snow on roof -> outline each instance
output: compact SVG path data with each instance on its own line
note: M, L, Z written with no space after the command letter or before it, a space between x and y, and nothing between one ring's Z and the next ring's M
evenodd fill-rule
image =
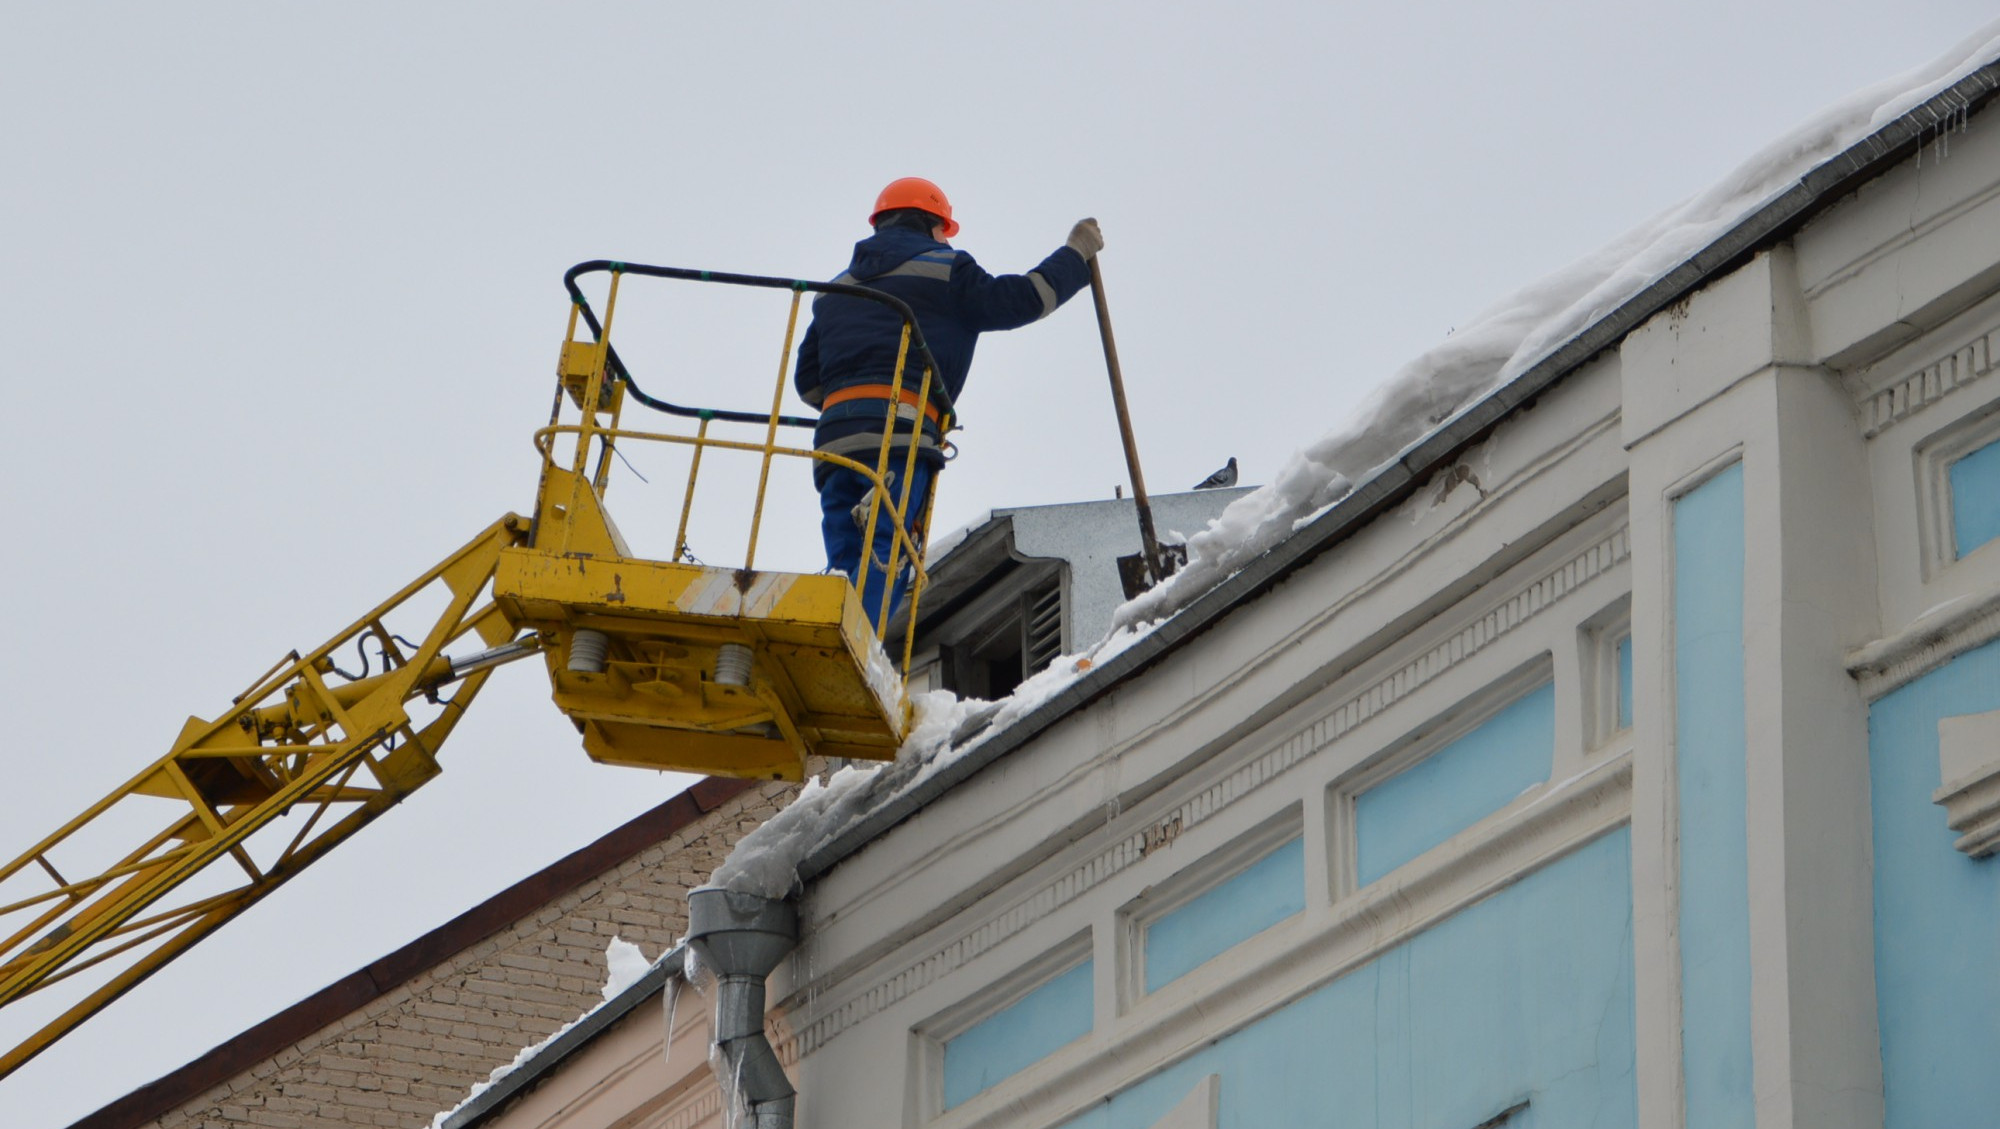
M1769 144L1707 190L1659 214L1605 247L1494 304L1441 344L1404 365L1346 421L1294 455L1270 485L1236 502L1204 532L1189 540L1189 566L1121 609L1117 623L1136 623L1168 616L1342 497L1480 397L1503 385L1690 258L1751 213L1799 182L1806 173L2000 55L2000 22L1996 20L1925 66L1857 91Z
M1710 188L1649 220L1609 245L1494 304L1444 342L1409 362L1371 395L1354 415L1295 454L1269 484L1239 499L1189 542L1189 561L1175 576L1120 608L1111 636L1075 656L1064 656L999 703L961 701L944 691L918 696L918 722L893 765L843 769L824 784L810 782L794 803L745 837L709 880L714 885L782 898L794 889L810 856L884 827L883 808L926 798L944 775L1017 721L1062 697L1092 669L1100 670L1205 595L1397 463L1406 454L1692 260L1779 198L1797 190L1811 173L2000 56L2000 21L1994 21L1925 66L1857 91L1770 143Z
M539 1042L520 1049L512 1061L491 1071L486 1080L476 1083L459 1103L434 1115L428 1129L454 1129L475 1120L518 1091L519 1086L508 1083L527 1083L631 1010L635 1004L658 990L665 979L681 970L684 949L676 946L657 961L648 961L639 947L614 935L605 948L606 981L601 990L601 1001ZM671 1040L671 1016L666 1037Z

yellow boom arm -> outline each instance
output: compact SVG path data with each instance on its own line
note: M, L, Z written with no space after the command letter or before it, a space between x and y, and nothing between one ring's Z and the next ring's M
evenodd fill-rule
M801 780L810 757L893 759L911 725L904 680L913 644L916 604L927 582L921 533L929 518L910 513L917 427L889 413L874 465L777 443L781 404L802 294L815 291L889 304L905 322L888 402L904 402L906 356L922 354L913 419L926 417L936 391L934 366L907 305L864 287L593 261L565 278L573 296L550 423L536 434L541 480L533 520L510 514L314 651L288 654L212 720L191 718L167 754L0 870L0 1008L59 986L44 1027L0 1057L2 1078L438 774L437 751L496 665L535 653L544 656L555 704L575 722L587 753L605 763L766 779ZM628 274L785 291L791 301L769 417L653 406L700 419L693 436L622 428L629 373L613 380L609 334L621 276ZM891 613L884 600L871 617L847 577L754 570L758 533L773 459L832 461L872 481L862 554L895 575L908 562L913 580L899 669L883 650ZM661 442L689 450L689 479L672 561L634 557L602 504L617 442ZM703 452L756 457L759 483L741 568L680 561ZM612 275L603 324L596 324L574 278L601 270ZM759 424L762 442L729 441L709 435L711 421ZM898 492L890 454L898 426L906 437ZM874 544L877 513L888 514L888 545ZM596 340L576 338L580 317Z
M286 881L438 773L435 753L497 664L538 651L533 635L519 641L489 599L490 580L503 548L522 542L528 522L510 514L316 650L286 656L213 721L190 717L170 752L0 870L0 1007L84 973L91 979L83 995L22 1044L0 1054L2 1078L184 950ZM346 677L336 665L350 648L363 655L371 645L386 669ZM427 627L410 628L413 614L444 604ZM484 649L453 660L446 652L462 641Z

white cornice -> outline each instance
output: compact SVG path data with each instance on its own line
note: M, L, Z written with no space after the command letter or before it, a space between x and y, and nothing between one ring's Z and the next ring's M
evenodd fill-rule
M1845 663L1849 673L1859 682L1865 698L1871 701L1941 666L1963 652L2000 638L2000 591L1975 598L1961 598L1932 610L1896 633L1850 652Z
M1954 391L1989 375L1995 368L1996 346L2000 346L2000 327L1983 332L1946 353L1863 396L1864 435L1871 438L1913 415Z
M1948 828L1961 833L1954 847L1974 858L1984 858L2000 850L2000 710L1978 714L1944 717L1938 723L1941 787L1934 792L1932 801L1946 808Z

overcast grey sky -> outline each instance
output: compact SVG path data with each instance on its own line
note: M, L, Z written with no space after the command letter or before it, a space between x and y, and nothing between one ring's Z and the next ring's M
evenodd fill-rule
M877 189L897 175L928 175L953 197L965 247L995 272L1028 269L1084 214L1104 223L1104 271L1150 486L1187 487L1234 454L1253 483L1343 416L1367 389L1492 302L1689 195L1826 102L1938 55L1992 14L1976 0L1416 3L1394 5L1105 3L755 5L244 3L14 5L0 37L0 314L16 435L5 446L13 645L4 656L0 858L10 857L166 750L186 714L211 715L289 648L313 646L508 510L531 506L536 467L527 436L545 415L565 313L560 272L589 257L822 278L840 271ZM0 1087L0 1120L20 1129L61 1126L440 922L678 790L680 779L592 766L526 665L502 673L446 750L444 778ZM939 530L994 507L1106 497L1124 476L1087 298L1028 330L985 340L963 400L962 458L941 481ZM782 298L699 295L660 284L628 289L620 323L649 391L685 401L746 409L768 402L784 323ZM678 497L670 460L634 455L651 486L620 469L609 503L639 547L663 555ZM810 487L787 476L759 564L818 566ZM731 561L740 535L711 522L694 539L705 559ZM0 1013L0 1041L25 1033Z

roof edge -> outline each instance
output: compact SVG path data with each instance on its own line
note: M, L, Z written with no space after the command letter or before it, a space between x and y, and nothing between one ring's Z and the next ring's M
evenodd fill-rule
M662 991L670 978L683 974L687 948L684 942L663 955L641 977L611 999L585 1013L573 1025L551 1039L502 1078L454 1109L439 1129L474 1129L513 1098L536 1084L547 1074L657 993Z

